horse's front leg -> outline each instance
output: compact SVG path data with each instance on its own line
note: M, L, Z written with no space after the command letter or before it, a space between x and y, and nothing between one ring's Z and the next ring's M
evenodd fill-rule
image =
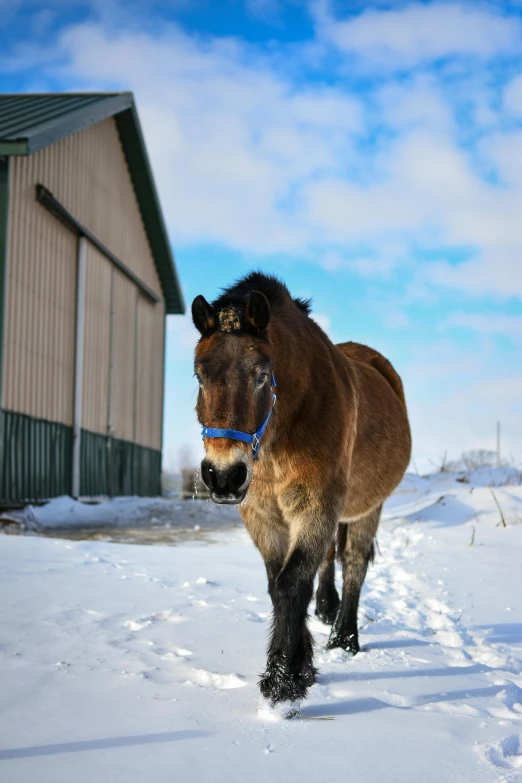
M313 665L313 641L307 625L307 611L313 592L314 578L332 539L337 517L333 514L329 514L322 508L305 503L306 508L300 511L299 515L291 515L291 509L285 509L284 515L289 524L291 539L289 551L281 569L275 577L269 580L269 590L273 604L273 627L268 649L267 667L260 682L261 693L273 704L288 701L292 702L304 698L308 689L315 681L316 670Z
M269 643L266 669L260 681L261 693L273 704L286 701L294 701L304 698L308 689L315 681L315 670L313 666L313 655L312 638L306 624L307 611L313 592L313 583L318 564L317 559L308 551L296 547L279 573L274 579L269 581L269 590L273 605L273 621L271 637Z

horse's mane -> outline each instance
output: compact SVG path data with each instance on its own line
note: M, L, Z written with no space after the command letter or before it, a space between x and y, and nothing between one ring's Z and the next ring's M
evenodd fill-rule
M253 291L258 291L264 294L272 307L283 306L289 302L293 302L300 310L309 316L311 307L311 299L293 298L284 283L275 276L265 274L259 271L254 271L236 280L232 285L222 289L220 296L212 304L213 308L218 311L228 307L232 307L244 304L246 297Z

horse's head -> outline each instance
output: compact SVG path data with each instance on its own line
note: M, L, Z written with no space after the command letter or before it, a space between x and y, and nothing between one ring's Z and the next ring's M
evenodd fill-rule
M214 434L204 438L206 456L201 463L201 476L214 502L222 504L238 504L245 496L252 478L254 451L252 443L215 434L216 430L232 430L239 434L254 435L266 419L272 405L272 352L266 329L270 319L270 306L264 294L254 291L240 304L234 303L217 311L201 296L196 297L192 304L193 321L201 336L195 351L195 374L200 385L196 409L199 422Z

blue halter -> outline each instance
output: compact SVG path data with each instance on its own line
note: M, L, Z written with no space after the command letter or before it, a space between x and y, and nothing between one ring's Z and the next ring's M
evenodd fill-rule
M226 438L245 442L252 445L254 459L256 458L259 450L261 438L267 426L276 402L276 394L272 391L272 403L268 414L263 422L253 435L245 432L229 429L202 427L202 436L213 438ZM271 384L272 388L277 387L273 373L271 376Z

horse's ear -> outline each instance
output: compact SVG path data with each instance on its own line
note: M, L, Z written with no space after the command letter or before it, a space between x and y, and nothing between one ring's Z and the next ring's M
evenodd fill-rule
M263 293L256 291L252 291L249 295L246 301L245 311L248 322L258 330L261 331L265 330L270 320L270 306L266 297Z
M192 307L192 314L193 322L197 330L203 335L214 330L216 327L216 314L213 308L205 299L201 294L193 300Z

